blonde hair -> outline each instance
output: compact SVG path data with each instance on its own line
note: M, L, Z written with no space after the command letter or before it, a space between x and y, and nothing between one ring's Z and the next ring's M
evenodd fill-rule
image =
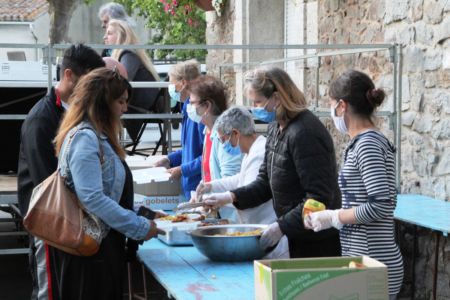
M121 120L113 112L112 108L116 100L122 96L125 91L128 91L130 98L131 87L127 80L121 76L118 72L105 68L97 68L81 78L75 87L74 91L70 97L69 101L71 104L62 121L55 139L56 156L61 150L62 145L67 134L70 130L82 122L87 121L91 123L97 135L104 134L108 137L108 140L114 150L121 159L125 159L125 153L119 142L119 136L121 132L122 126Z
M266 68L259 68L248 71L245 75L245 80L246 88L251 88L256 92L267 98L270 98L274 92L278 92L280 99L280 105L276 110L277 120L288 122L297 116L301 112L305 110L307 104L303 94L284 70L276 67L270 67Z
M169 72L169 76L179 81L180 80L184 80L182 79L189 81L196 79L200 74L200 65L198 61L194 59L193 59L182 62L180 62L170 68Z
M116 31L117 35L117 39L116 43L120 45L132 45L139 44L139 41L135 33L131 27L127 22L121 20L113 19L109 21L108 26L110 26ZM144 49L133 49L128 51L133 51L139 58L147 70L152 74L156 81L160 80L159 74L157 72L151 60L145 52ZM118 61L124 49L114 49L112 53L111 57Z

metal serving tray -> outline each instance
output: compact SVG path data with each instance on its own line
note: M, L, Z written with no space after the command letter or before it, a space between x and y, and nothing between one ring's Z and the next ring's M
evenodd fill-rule
M166 231L166 235L158 235L158 239L165 243L166 244L172 246L192 246L193 244L190 234L189 233L193 230L181 229L180 230L176 227L175 227L170 230Z

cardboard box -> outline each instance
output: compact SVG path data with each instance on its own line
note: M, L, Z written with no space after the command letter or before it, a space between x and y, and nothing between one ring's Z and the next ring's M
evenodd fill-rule
M147 196L138 194L134 194L134 210L137 211L140 206L144 206L153 210L172 210L181 203L186 201L185 197L182 195L151 196Z
M173 180L169 179L170 175L165 168L161 167L156 167L152 168L147 168L135 170L132 171L134 188L134 193L141 194L147 196L171 196L183 194L182 193L181 183L180 180Z
M293 299L299 300L388 300L388 279L386 266L378 261L367 256L352 257L308 258L303 259L269 260L254 261L255 291L255 299L262 300L270 299L289 300ZM350 261L365 264L363 268L348 268Z
M137 155L133 155L135 156L127 156L125 160L132 171L135 170L154 167L154 164L158 161L166 156L162 155L148 156L148 157Z

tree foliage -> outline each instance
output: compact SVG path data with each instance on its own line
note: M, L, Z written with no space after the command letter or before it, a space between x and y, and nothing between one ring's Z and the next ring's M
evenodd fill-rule
M154 36L151 42L157 44L169 45L180 44L206 44L205 34L206 28L205 13L196 6L193 0L116 0L131 11L136 10L138 14L146 19L146 25L158 32ZM196 57L200 59L204 58L206 54L206 50L181 50L158 50L155 54L156 58L173 58L184 59Z

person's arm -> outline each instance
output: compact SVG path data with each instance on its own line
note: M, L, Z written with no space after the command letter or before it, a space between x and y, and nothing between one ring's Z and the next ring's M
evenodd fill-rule
M336 183L335 164L332 155L333 146L325 140L320 140L320 136L300 129L290 141L289 148L291 152L292 162L295 166L297 175L300 179L300 183L305 191L305 196L304 200L311 198L321 202L328 208L331 204L334 197ZM287 213L279 218L278 222L282 231L289 236L297 236L305 231L302 215L304 201Z
M360 172L368 197L368 202L354 208L354 214L356 223L370 223L375 221L392 217L395 207L395 203L390 197L388 173L386 162L386 155L381 147L374 141L372 142L370 140L359 143L356 149L356 158L357 166ZM342 217L342 221L347 221L344 214Z
M376 142L369 140L362 140L355 148L355 156L356 164L364 184L368 199L366 203L347 209L327 210L310 214L310 219L304 222L315 231L318 231L332 227L339 229L345 224L367 224L381 220L392 218L395 207L395 202L391 198L389 187L389 183L388 172L386 164L386 154L382 148ZM344 185L351 181L351 178L346 178Z
M191 176L199 175L202 171L202 154L201 154L191 161L183 164L182 165L180 160L181 170L181 174L188 174ZM186 142L191 143L196 143L195 147L186 145L186 147L195 148L196 145L199 149L203 149L203 143L205 139L205 126L202 124L197 124L196 128L194 132L194 135L189 138L191 139ZM193 121L188 120L189 123Z
M27 125L26 130L22 133L22 137L24 146L23 148L27 161L29 172L34 186L38 185L55 171L57 167L57 160L53 143L53 139L55 135L56 129L52 127L51 122L44 118L32 118Z
M94 132L90 130L80 130L73 138L68 157L68 162L69 168L73 181L76 194L79 200L85 208L88 211L102 219L106 224L122 233L128 237L138 240L144 239L149 232L150 226L149 222L143 217L138 216L132 211L122 208L117 202L105 195L103 191L102 168L99 157L99 142Z
M176 167L181 165L182 159L182 149L175 151L169 154L168 154L167 158L169 159L170 165L171 168Z
M234 199L233 203L237 209L243 209L255 207L267 201L272 198L272 193L270 185L267 171L268 163L268 158L271 154L267 143L265 146L264 158L262 163L258 171L258 174L255 180L248 184L238 188L231 191ZM274 133L274 129L269 129L269 139Z
M264 160L265 148L265 144L260 141L255 141L251 148L251 152L246 155L243 160L240 173L233 176L224 178L210 182L212 188L210 192L223 192L235 189L239 187L239 181L242 177L241 187L247 185L255 181L259 173L260 168Z
M211 185L211 193L215 193L229 191L238 187L240 173L239 173L232 176L219 179L216 180L212 180L209 184Z
M128 80L130 81L134 81L136 74L142 63L137 55L134 53L126 50L126 52L122 54L120 58L120 62L124 65L127 71L128 75Z

